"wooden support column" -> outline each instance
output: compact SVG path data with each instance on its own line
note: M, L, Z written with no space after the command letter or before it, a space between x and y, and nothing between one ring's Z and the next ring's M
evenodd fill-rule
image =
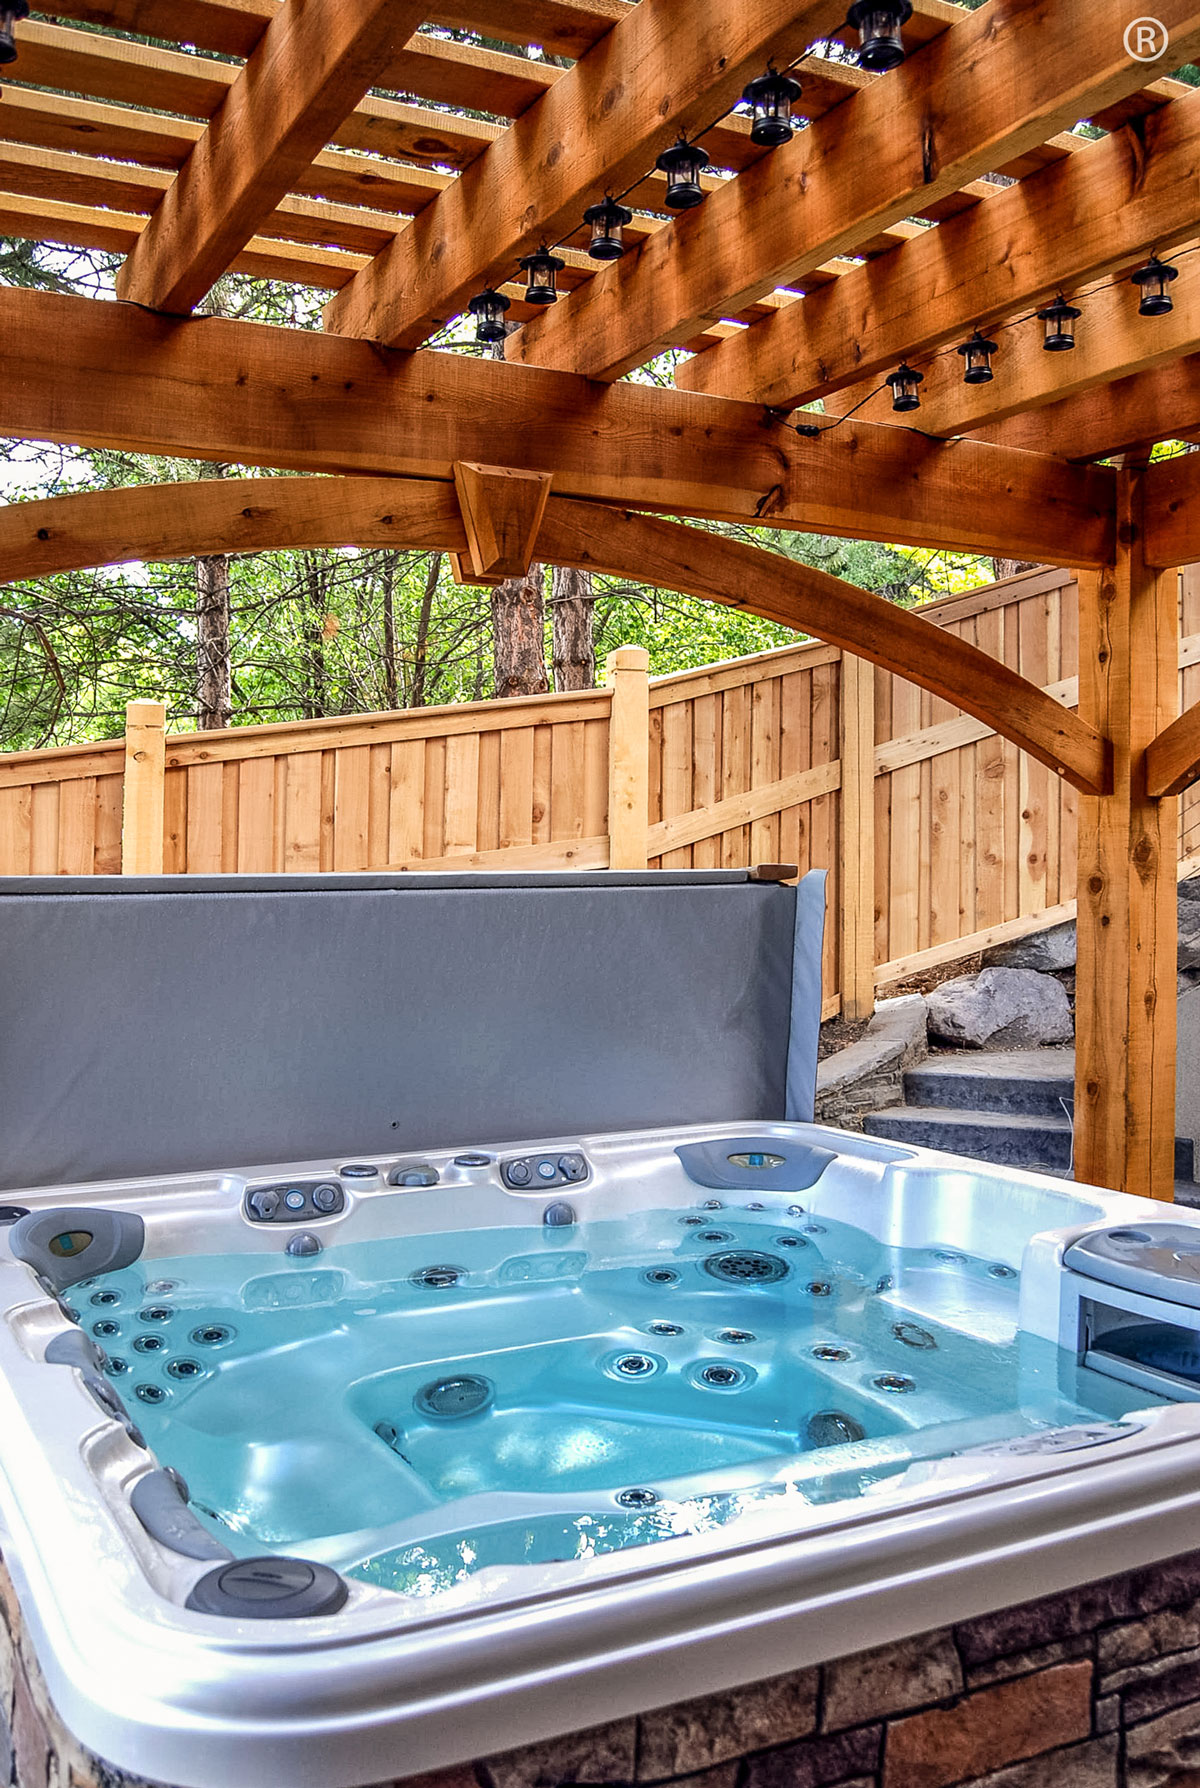
M844 651L841 660L840 710L841 732L840 979L842 1015L852 1021L868 1018L874 1013L875 922L874 690L875 672L872 663Z
M1144 469L1119 472L1115 563L1099 572L1079 574L1080 715L1112 741L1112 793L1080 798L1076 1002L1075 1177L1082 1181L1170 1201L1174 1194L1177 921L1176 912L1177 800L1147 795L1145 750L1178 712L1178 583L1176 570L1154 571L1144 560Z
M613 869L645 869L648 861L649 772L649 654L643 647L625 646L608 655L605 667L605 683L612 688L609 746L609 867Z
M126 713L122 838L122 873L133 875L162 875L164 864L165 704L151 701L135 701L127 704Z

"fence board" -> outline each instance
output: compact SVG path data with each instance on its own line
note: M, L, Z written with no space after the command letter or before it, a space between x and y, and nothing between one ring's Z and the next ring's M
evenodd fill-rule
M169 737L164 787L164 866L166 873L577 866L607 863L611 689ZM1077 803L1073 790L972 718L886 673L875 674L873 791L856 781L849 814L874 799L875 865L859 864L874 889L876 984L1048 922L1069 908L1074 891ZM842 867L863 844L842 821L841 654L817 641L655 680L649 689L649 859L664 866L737 867L768 859L830 870L824 1010L838 1009ZM124 749L121 741L0 756L0 875L112 872L120 868ZM926 608L928 618L1024 673L1069 707L1078 701L1077 589L1069 573L1045 568ZM1200 702L1200 566L1180 574L1180 689L1184 706ZM1180 859L1200 854L1199 787L1180 802Z

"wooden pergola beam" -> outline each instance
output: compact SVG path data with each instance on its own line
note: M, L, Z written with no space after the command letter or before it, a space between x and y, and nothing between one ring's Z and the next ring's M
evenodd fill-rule
M471 556L472 569L488 574L527 563L534 552L550 562L640 579L769 618L819 637L909 679L981 719L1087 793L1103 792L1109 775L1107 745L1097 731L1032 683L976 646L875 594L760 547L672 522L549 494L548 482L503 468L458 466L454 483L366 478L201 480L183 484L136 487L15 504L0 509L0 579L14 580L142 557L151 561L217 550L238 551L355 544L428 547Z
M959 120L968 145L977 138L987 141L992 121L1006 116L1005 87L1010 84L1015 94L1030 93L1032 110L1040 96L1048 114L1061 121L1068 113L1051 109L1056 99L1076 99L1079 117L1101 108L1105 92L1115 97L1123 81L1129 94L1144 84L1147 70L1128 55L1122 39L1129 12L1122 0L1073 0L1052 8L1034 6L1018 11L1019 0L1009 0L999 13L995 1L970 19L971 29L999 29L997 36L981 40L982 50L967 87L975 93L974 103L960 106L959 85L938 71L928 112L939 121L933 132L935 144ZM794 400L792 361L803 348L799 320L786 311L691 361L679 377L686 388L718 395L760 396L774 404ZM1200 19L1187 0L1177 0L1164 22L1171 35L1171 55L1191 56L1200 44ZM961 25L921 55L937 63L947 55L950 42L968 27ZM862 156L865 182L875 170L875 138L863 135L861 143L871 142L871 154ZM842 165L853 156L853 144L842 150ZM865 96L859 96L840 111L858 107ZM844 365L844 344L836 363Z
M754 374L763 400L783 408L807 402L880 375L899 364L1036 304L1127 265L1153 243L1163 255L1200 227L1195 171L1200 153L1200 96L1179 86L1185 95L1007 189L994 189L986 200L819 289L769 323L755 326ZM996 369L1005 381L1008 337L1003 335Z
M810 442L769 423L759 408L633 383L604 387L578 377L444 353L392 354L364 342L217 318L171 319L125 305L12 288L0 290L0 434L299 470L449 478L455 459L492 463L500 441L513 468L554 474L556 490L570 494L725 520L1064 563L1101 564L1111 555L1114 474L967 442L944 444L902 429L849 423Z
M539 551L548 562L601 571L624 570L642 580L783 622L857 655L948 700L1005 735L1079 789L1095 795L1106 793L1110 779L1109 748L1101 733L1016 672L967 641L871 592L788 558L725 537L628 511L614 512L592 504L551 499L539 541Z
M1163 568L1187 565L1200 557L1200 453L1188 453L1151 465L1145 475L1145 530L1144 557L1150 566ZM1200 356L1196 356L1196 364L1189 369L1196 388L1200 392ZM1200 424L1199 403L1195 415Z
M1176 281L1173 310L1164 317L1144 318L1138 314L1138 291L1125 280L1078 296L1083 315L1076 322L1076 346L1071 352L1047 353L1043 346L1043 326L1034 318L1001 333L1002 354L995 361L997 377L988 385L966 385L957 355L943 355L927 369L927 381L922 391L920 426L934 435L960 435L1003 422L1016 415L1026 415L1109 381L1169 364L1200 350L1200 286L1185 277Z
M1020 451L1035 451L1070 460L1086 461L1144 449L1156 442L1186 436L1200 426L1200 353L1093 388L1040 409L979 431L980 438ZM1197 553L1185 553L1172 563L1188 563Z
M536 102L422 214L411 236L392 245L331 302L325 315L330 331L416 348L435 326L459 314L475 290L511 269L516 258L578 226L581 208L607 186L616 191L634 183L678 131L698 129L731 104L770 50L785 60L842 19L837 0L713 0L699 13L669 0L644 0Z
M133 247L117 277L118 295L153 309L177 314L191 311L251 239L378 76L381 60L409 36L424 15L421 0L339 0L334 8L290 0L268 26L254 52Z
M1146 70L1123 50L1124 0L1061 0L1051 9L1041 0L993 0L914 55L885 81L873 83L709 198L703 207L599 275L571 300L529 324L506 344L509 357L607 379L617 378L667 346L689 341L705 321L731 316L778 285L796 284L834 255L851 254L880 228L923 208L1086 115L1145 85ZM682 387L727 396L759 395L765 387L755 355L760 325L678 368ZM1172 24L1200 48L1200 10L1192 0L1175 0ZM781 314L795 330L805 306Z

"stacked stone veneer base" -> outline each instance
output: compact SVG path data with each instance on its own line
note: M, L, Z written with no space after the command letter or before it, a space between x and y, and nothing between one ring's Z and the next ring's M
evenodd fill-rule
M408 1780L411 1788L561 1788L567 1784L684 1784L710 1788L941 1788L970 1783L982 1788L1200 1788L1200 1552L853 1656ZM118 1772L83 1751L65 1731L49 1701L7 1574L0 1565L0 1711L0 1781L21 1788L147 1788L143 1779ZM293 1788L266 1771L263 1788Z

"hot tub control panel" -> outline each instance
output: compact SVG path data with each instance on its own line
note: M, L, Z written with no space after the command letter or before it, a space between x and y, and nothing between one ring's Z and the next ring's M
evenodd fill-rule
M567 1151L525 1156L505 1160L501 1164L501 1173L504 1184L511 1189L519 1191L538 1190L582 1183L588 1179L590 1171L586 1157L579 1151Z
M244 1214L253 1223L297 1223L337 1215L343 1212L346 1205L345 1194L339 1182L331 1179L317 1180L295 1180L247 1189L244 1201Z

